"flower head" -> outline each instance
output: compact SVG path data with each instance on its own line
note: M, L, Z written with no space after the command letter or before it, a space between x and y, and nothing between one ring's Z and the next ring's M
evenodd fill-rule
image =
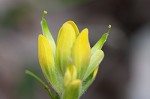
M40 34L39 36L38 43L38 48L39 62L40 64L45 77L47 80L58 94L59 94L62 99L78 99L87 89L92 83L94 80L96 76L98 69L99 65L103 59L104 57L104 53L101 49L107 38L108 34L109 33L105 33L99 41L91 48L90 45L88 35L88 29L86 28L84 29L79 33L78 27L76 25L73 21L68 21L63 24L59 31L56 44L48 28L48 27L47 23L43 15L41 23L43 34L44 35Z

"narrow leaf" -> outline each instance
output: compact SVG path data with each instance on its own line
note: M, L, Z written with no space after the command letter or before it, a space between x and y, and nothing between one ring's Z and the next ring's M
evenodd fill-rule
M47 85L44 83L46 82L44 82L36 75L31 71L27 70L26 69L25 73L31 76L41 83L41 84L45 89L48 93L51 98L54 99L55 99L54 96Z

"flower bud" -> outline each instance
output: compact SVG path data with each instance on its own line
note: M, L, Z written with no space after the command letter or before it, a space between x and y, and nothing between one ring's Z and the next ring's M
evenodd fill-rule
M71 81L76 79L77 78L77 74L76 67L72 65L68 66L64 76L64 87L68 87L67 86Z

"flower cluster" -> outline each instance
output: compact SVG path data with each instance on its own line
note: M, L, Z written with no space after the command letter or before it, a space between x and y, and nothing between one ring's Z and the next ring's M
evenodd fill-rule
M98 71L99 64L100 64L104 57L104 53L101 49L107 38L108 34L109 33L105 33L97 43L91 48L89 43L88 34L88 29L86 28L79 32L78 28L74 22L72 21L68 21L63 24L59 31L56 44L48 28L48 27L47 23L43 15L41 23L42 29L43 34L40 34L38 38L38 52L39 62L45 77L48 82L56 92L60 98L61 99L79 99L79 98L87 89L92 83L94 80Z

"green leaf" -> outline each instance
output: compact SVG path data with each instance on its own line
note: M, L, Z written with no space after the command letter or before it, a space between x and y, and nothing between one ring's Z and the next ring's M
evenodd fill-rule
M98 49L98 51L97 49L91 57L90 63L86 72L83 79L84 80L94 71L97 66L99 66L99 65L102 61L104 57L104 52L103 51Z
M28 70L26 70L25 73L31 76L41 83L41 84L45 89L48 93L51 98L54 99L55 99L54 96L47 85L44 83L46 82L44 82L36 75L32 72Z
M52 50L55 57L55 55L56 47L55 42L49 29L45 18L44 18L47 13L45 10L44 12L41 23L42 30L43 34L48 40L52 48Z
M63 94L61 99L79 99L79 97L81 90L81 80L77 80L79 79L75 80L74 80L69 84L68 85L65 90Z

